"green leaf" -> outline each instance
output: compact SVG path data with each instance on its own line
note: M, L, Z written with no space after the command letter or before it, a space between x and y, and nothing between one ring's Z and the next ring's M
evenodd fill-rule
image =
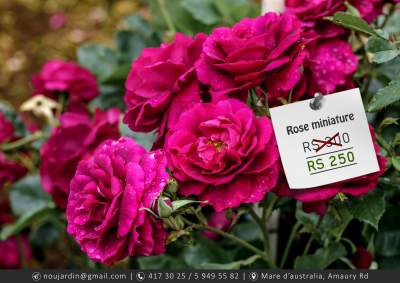
M400 156L393 156L392 159L392 163L394 168L398 171L400 171Z
M354 218L346 206L341 201L338 203L329 205L327 213L323 217L316 233L317 238L325 245L331 242L335 242L340 240L343 233L352 219Z
M139 14L136 13L125 17L124 22L126 25L127 29L139 33L142 37L146 38L150 38L153 36L154 32L152 28L148 22Z
M164 0L165 9L170 16L173 22L174 26L177 30L186 34L193 35L199 32L209 32L211 29L211 27L204 24L195 19L181 4L181 0ZM149 0L150 8L152 17L152 21L155 26L164 30L168 30L165 20L161 12L161 10L156 0Z
M334 15L334 16L328 19L332 21L336 24L350 29L356 31L365 33L371 35L380 36L375 30L368 25L368 23L359 17L349 14L345 12L339 12L335 14Z
M119 60L129 63L139 56L142 50L146 47L146 43L145 43L140 35L133 31L124 30L116 32L115 37L116 49Z
M374 192L370 193L365 196L360 198L356 197L349 197L348 208L353 217L372 226L378 231L378 225L381 218L385 210L385 201L383 192L380 190L375 190Z
M399 57L380 65L376 69L377 76L379 76L379 81L382 85L382 87L378 87L377 89L379 89L386 85L392 80L396 79L400 73L400 57Z
M365 49L367 52L374 53L381 51L391 50L396 49L396 46L391 44L390 43L388 40L381 38L377 36L371 36L368 40L365 46Z
M201 201L187 200L177 200L172 202L172 205L174 212L190 204L197 203L201 203Z
M400 55L400 50L398 49L397 49L396 45L392 44L387 40L376 36L371 36L373 37L370 37L365 47L366 51L372 53L373 53L373 57L372 61L379 64L384 63L390 61L394 59L399 55Z
M98 96L90 102L89 106L92 111L92 112L97 108L98 108L104 111L110 108L114 107L118 108L123 111L125 108L124 99L124 90L123 86L116 85L110 84L103 84L101 85L100 86L100 95Z
M215 6L218 11L222 16L222 24L232 25L243 18L248 17L252 18L257 16L261 14L260 5L257 5L253 2L245 0L214 0L213 2Z
M242 222L244 223L239 223L232 227L231 233L240 238L246 241L254 241L260 239L261 239L261 233L259 228L257 224L253 222Z
M400 214L400 206L392 206L394 207L389 207L382 218L380 225L380 229L375 239L375 250L377 255L381 257L387 257L400 256L400 224L399 220Z
M388 50L386 51L382 51L375 53L374 52L373 61L374 63L378 63L379 64L387 62L394 59L395 58L400 55L400 50Z
M215 8L213 4L213 0L205 0L201 1L195 0L183 0L181 4L183 8L191 14L196 20L207 25L210 25L218 23L220 21L220 17Z
M379 126L378 131L378 132L382 132L387 126L394 125L399 125L398 121L399 121L400 118L388 117L386 117L381 123Z
M39 175L29 176L25 177L12 185L10 189L10 200L13 213L18 216L21 216L44 206L52 204L52 201L50 195L44 191L41 185Z
M45 205L39 206L20 217L13 223L3 227L0 233L0 240L4 240L10 237L19 233L33 223L48 216L55 211L55 205L52 203L50 203Z
M304 212L302 208L302 204L298 201L296 208L295 218L302 224L304 228L301 230L304 230L310 233L312 233L315 229L317 225L320 216L314 213L308 213Z
M394 13L390 16L385 25L384 29L386 32L391 34L400 32L400 13L396 12L397 13Z
M118 62L117 57L114 51L109 48L93 43L89 43L82 46L78 49L78 61L80 65L89 69L97 77L100 82L107 80L116 68Z
M301 256L296 258L295 263L295 269L325 269L334 262L342 257L346 256L347 252L343 244L337 242L325 248L321 248L317 250L314 254Z
M201 237L197 239L195 244L190 246L185 249L183 256L186 263L189 267L197 269L204 268L205 263L224 263L229 262L233 260L233 253L222 248L218 243L205 237Z
M394 139L393 140L392 144L394 148L400 145L400 132L397 132L395 135Z
M55 243L60 238L61 234L61 232L53 223L49 222L45 222L36 229L31 232L30 235L30 243L36 247L42 248L49 247Z
M387 106L400 100L400 79L395 79L389 83L389 85L381 89L375 94L371 100L368 105L368 111L371 112L379 111L380 110Z
M206 269L219 270L237 270L243 267L251 265L257 261L261 257L258 255L254 255L246 259L228 263L204 263L202 264L202 268Z

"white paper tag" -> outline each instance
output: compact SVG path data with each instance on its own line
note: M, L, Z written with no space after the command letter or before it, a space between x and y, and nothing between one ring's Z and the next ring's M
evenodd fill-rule
M281 159L290 189L312 188L357 177L379 171L379 166L369 128L359 89L353 89L346 91L324 96L322 102L322 108L318 110L312 110L310 106L312 99L277 107L270 109L272 121L277 140Z

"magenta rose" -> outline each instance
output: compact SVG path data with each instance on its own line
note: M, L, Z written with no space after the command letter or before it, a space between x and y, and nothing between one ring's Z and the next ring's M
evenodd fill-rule
M3 241L0 241L0 269L14 269L22 267L22 256L26 261L30 261L32 257L32 253L30 248L28 236L25 233L20 235L22 250L19 245L17 237L13 236ZM0 227L5 224L9 224L13 222L13 219L8 201L0 201ZM21 257L21 252L23 254Z
M232 223L236 218L236 213L233 212L231 215L227 215L228 210L222 210L224 211L217 212L213 212L208 220L208 225L223 231L228 231L232 224ZM202 232L203 236L213 240L219 240L221 236L207 230L206 230Z
M331 38L333 39L315 40L307 45L308 54L305 61L303 75L301 80L294 90L293 97L296 98L304 96L311 97L317 92L327 94L349 89L353 88L354 84L352 78L358 67L358 57L353 53L351 44L344 40L337 38Z
M162 222L144 209L150 209L153 201L157 199L167 183L169 176L166 170L166 162L164 154L160 151L147 153L144 148L136 144L133 140L126 138L121 138L117 141L109 140L99 147L90 159L81 161L74 177L71 182L71 187L67 209L68 231L80 245L82 250L93 260L107 264L111 264L128 256L143 256L158 255L164 252L167 235Z
M78 102L89 101L96 97L99 93L95 76L88 70L72 62L67 62L60 60L50 60L43 66L41 71L31 79L34 87L34 94L42 94L53 98L57 98L58 94L67 94L71 102Z
M296 15L302 22L303 20L305 26L312 27L317 23L315 22L324 20L324 17L331 16L337 12L344 11L347 9L345 5L345 0L285 0L286 12ZM348 2L352 5L359 10L361 17L370 22L374 20L382 11L385 0L349 0ZM317 24L319 25L322 23Z
M180 181L179 193L183 195L195 195L201 200L206 201L218 211L239 206L243 203L253 203L261 200L267 192L271 190L277 182L279 169L278 152L270 120L265 117L256 117L253 112L246 104L234 99L229 99L214 103L199 103L181 115L180 119L168 133L166 139L165 148L169 163L169 167L176 179Z
M0 269L13 269L22 268L22 263L19 245L18 240L16 236L13 236L4 241L0 241L0 255L1 253L0 261ZM23 255L26 260L30 260L31 256L31 250L29 244L29 240L27 235L23 234L21 237L21 241L23 249L24 255Z
M0 151L0 192L4 185L8 183L13 183L24 176L26 174L27 170L26 168L19 163L15 161L7 159L4 154Z
M119 135L118 125L119 121L119 111L115 109L111 109L106 112L96 110L92 120L86 115L75 113L64 113L60 119L60 125L52 131L50 138L43 145L40 152L42 163L41 161L40 170L41 182L45 190L51 194L58 206L65 208L68 197L69 189L69 184L75 173L79 161L86 158L91 155L98 145L108 139L117 139Z
M305 55L301 24L296 17L288 14L278 15L274 13L269 13L254 19L245 18L231 28L225 27L216 28L204 43L201 57L196 68L199 79L203 84L209 84L214 95L227 94L246 100L248 90L260 86L272 97L279 96L280 92L290 91L298 82L301 76L301 69Z
M137 59L132 64L131 70L125 84L126 90L125 99L128 109L123 121L134 131L148 132L156 129L160 129L160 136L162 136L166 128L177 119L176 116L184 109L189 107L194 103L200 101L199 88L197 80L194 73L194 65L198 58L202 48L206 35L202 34L198 34L195 38L178 33L173 42L169 44L164 44L157 48L145 48Z
M307 212L315 212L319 214L325 214L327 207L327 201L334 197L339 193L341 193L358 197L362 196L375 189L378 183L378 178L386 171L386 158L379 154L379 147L375 140L375 134L373 128L370 127L371 134L373 138L378 161L380 169L378 172L339 182L315 188L305 189L298 189L294 190L290 189L285 179L281 181L274 191L280 196L291 197L302 202L303 202L303 209Z

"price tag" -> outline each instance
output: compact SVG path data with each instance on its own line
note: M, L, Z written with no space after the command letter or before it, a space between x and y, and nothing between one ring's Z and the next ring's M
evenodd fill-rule
M353 89L343 92L327 95L322 98L320 109L313 110L311 104L314 100L312 99L272 108L270 112L282 162L290 189L303 189L321 186L361 176L379 171L379 166L359 89Z

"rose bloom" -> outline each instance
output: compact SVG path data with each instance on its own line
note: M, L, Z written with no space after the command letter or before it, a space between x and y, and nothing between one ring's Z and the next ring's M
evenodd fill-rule
M265 194L273 188L277 182L279 169L278 152L270 120L265 117L256 117L252 110L245 104L233 98L215 103L199 103L181 115L179 120L167 134L165 146L170 168L175 177L179 182L179 193L183 195L196 195L200 200L209 202L217 212L229 208L236 207L243 203L252 203L262 200Z
M346 41L339 38L325 39L315 38L307 44L307 55L304 64L304 70L300 81L295 87L292 94L293 100L297 100L302 97L313 97L316 92L327 94L349 89L354 88L353 76L358 67L358 57L353 53L351 45ZM280 94L285 98L289 94Z
M168 125L174 124L182 111L189 108L195 103L201 101L199 94L200 90L194 70L194 65L198 58L206 35L200 34L193 38L179 33L177 33L173 42L169 44L163 44L158 48L145 48L140 55L133 63L125 85L126 90L125 99L128 109L124 121L133 131L148 132L156 129L160 129L160 136L163 136Z
M95 112L92 121L88 115L67 112L62 115L60 119L60 125L53 130L48 140L42 146L40 151L41 159L40 172L41 182L45 190L50 193L58 206L65 209L69 191L69 184L75 173L77 165L81 159L89 157L98 145L108 139L117 139L119 136L118 123L119 125L119 111L115 109L111 109L106 112L102 112L98 108Z
M247 98L248 90L260 86L271 97L279 96L281 92L288 92L297 84L301 76L301 69L305 55L301 23L296 17L288 14L278 15L274 13L269 13L254 19L245 18L231 28L225 27L216 28L204 43L201 57L196 67L199 79L203 84L210 85L212 93L216 96L223 94L230 95L243 100Z
M68 201L67 211L68 231L80 245L82 250L93 260L108 264L111 264L128 256L143 256L158 255L164 252L167 233L161 220L156 220L145 208L150 209L153 201L157 199L167 183L169 176L166 170L166 162L164 154L160 151L147 153L145 149L138 145L132 140L128 138L121 138L117 141L109 140L99 147L90 159L81 161L74 177L71 182L71 189Z
M42 94L54 99L60 94L68 94L68 97L71 102L78 102L89 101L96 97L99 93L96 81L96 77L88 70L80 66L73 62L67 62L60 60L50 60L43 66L41 71L31 79L34 89L34 94Z
M13 236L3 241L0 241L0 269L12 269L21 268L22 266L21 252L18 244L18 240L16 236ZM0 227L5 224L13 223L13 219L8 201L0 201ZM32 256L31 247L30 249L28 236L25 234L21 234L20 236L22 247L23 256L26 261L30 261Z
M291 190L288 185L286 179L282 178L283 179L273 191L280 196L291 197L299 201L303 202L303 209L307 212L315 212L322 215L326 213L328 201L339 193L360 197L375 189L378 183L378 178L385 172L386 166L386 158L379 154L379 147L376 143L374 129L370 127L371 134L373 138L375 150L376 152L380 170L377 172L347 180L314 188Z
M10 184L13 183L24 176L26 174L27 170L27 169L17 162L12 160L8 160L5 155L1 152L0 153L0 192L4 185L8 183Z
M344 11L347 9L344 0L286 0L285 4L286 6L286 12L296 15L305 25L310 27L315 25L317 21L321 21L325 17L334 15L337 12ZM384 0L349 0L349 3L359 10L361 17L365 19L366 21L371 22L380 14L381 14L383 6L385 2Z

